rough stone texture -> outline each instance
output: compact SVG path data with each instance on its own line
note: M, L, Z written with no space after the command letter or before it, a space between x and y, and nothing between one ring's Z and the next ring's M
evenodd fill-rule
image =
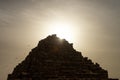
M119 79L114 79L108 78L108 72L100 67L101 66L97 63L94 64L91 60L86 57L83 57L81 53L81 52L76 51L73 47L73 44L71 44L67 41L65 39L63 40L59 39L56 35L51 35L44 39L39 42L38 46L31 50L31 51L27 57L26 57L24 61L23 61L15 67L12 73L8 75L8 79L6 80L117 80Z

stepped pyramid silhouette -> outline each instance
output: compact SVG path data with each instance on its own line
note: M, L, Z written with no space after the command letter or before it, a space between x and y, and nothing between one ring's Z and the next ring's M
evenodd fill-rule
M91 60L86 57L83 57L81 53L81 52L76 51L73 47L73 44L71 44L67 41L64 38L63 40L59 39L55 34L50 36L40 41L37 46L33 49L31 51L27 57L26 57L24 61L23 61L15 67L12 73L8 75L8 79L6 80L117 80L119 79L114 79L108 78L108 72L100 67L101 66L97 63L94 64Z

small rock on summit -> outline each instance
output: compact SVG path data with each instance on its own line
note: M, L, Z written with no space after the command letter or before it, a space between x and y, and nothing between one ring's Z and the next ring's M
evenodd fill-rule
M33 48L27 57L21 63L16 66L11 74L9 74L7 80L119 80L117 79L108 78L108 71L101 68L99 64L98 63L94 64L91 59L88 59L88 57L83 57L81 53L82 52L77 51L73 48L73 44L70 43L64 39L60 39L55 35L51 35L46 38L41 40L38 44L37 47Z

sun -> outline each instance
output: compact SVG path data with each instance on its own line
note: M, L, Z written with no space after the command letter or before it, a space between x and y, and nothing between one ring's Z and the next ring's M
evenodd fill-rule
M51 34L57 34L58 37L62 39L65 39L71 42L72 42L73 38L74 38L74 34L73 27L70 23L62 22L55 22L51 24L49 30Z

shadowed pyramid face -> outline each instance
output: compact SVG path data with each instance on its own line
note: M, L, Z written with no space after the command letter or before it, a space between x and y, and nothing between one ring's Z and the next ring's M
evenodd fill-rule
M39 42L38 46L33 49L32 50L29 54L25 59L26 60L22 61L19 65L17 65L12 73L13 74L9 74L8 79L9 80L109 80L108 77L108 72L105 70L101 68L99 64L94 64L91 60L87 58L82 56L81 53L75 50L74 49L70 43L64 39L64 40L59 39L56 35L51 35L44 39Z
M73 48L73 44L71 44L67 41L65 39L61 39L56 36L57 35L51 35L53 36L49 36L45 39L39 42L38 47L40 48L44 48L45 50L46 51L50 53L56 53L61 50L67 49L72 50L75 50ZM71 48L72 49L70 49L70 48Z

